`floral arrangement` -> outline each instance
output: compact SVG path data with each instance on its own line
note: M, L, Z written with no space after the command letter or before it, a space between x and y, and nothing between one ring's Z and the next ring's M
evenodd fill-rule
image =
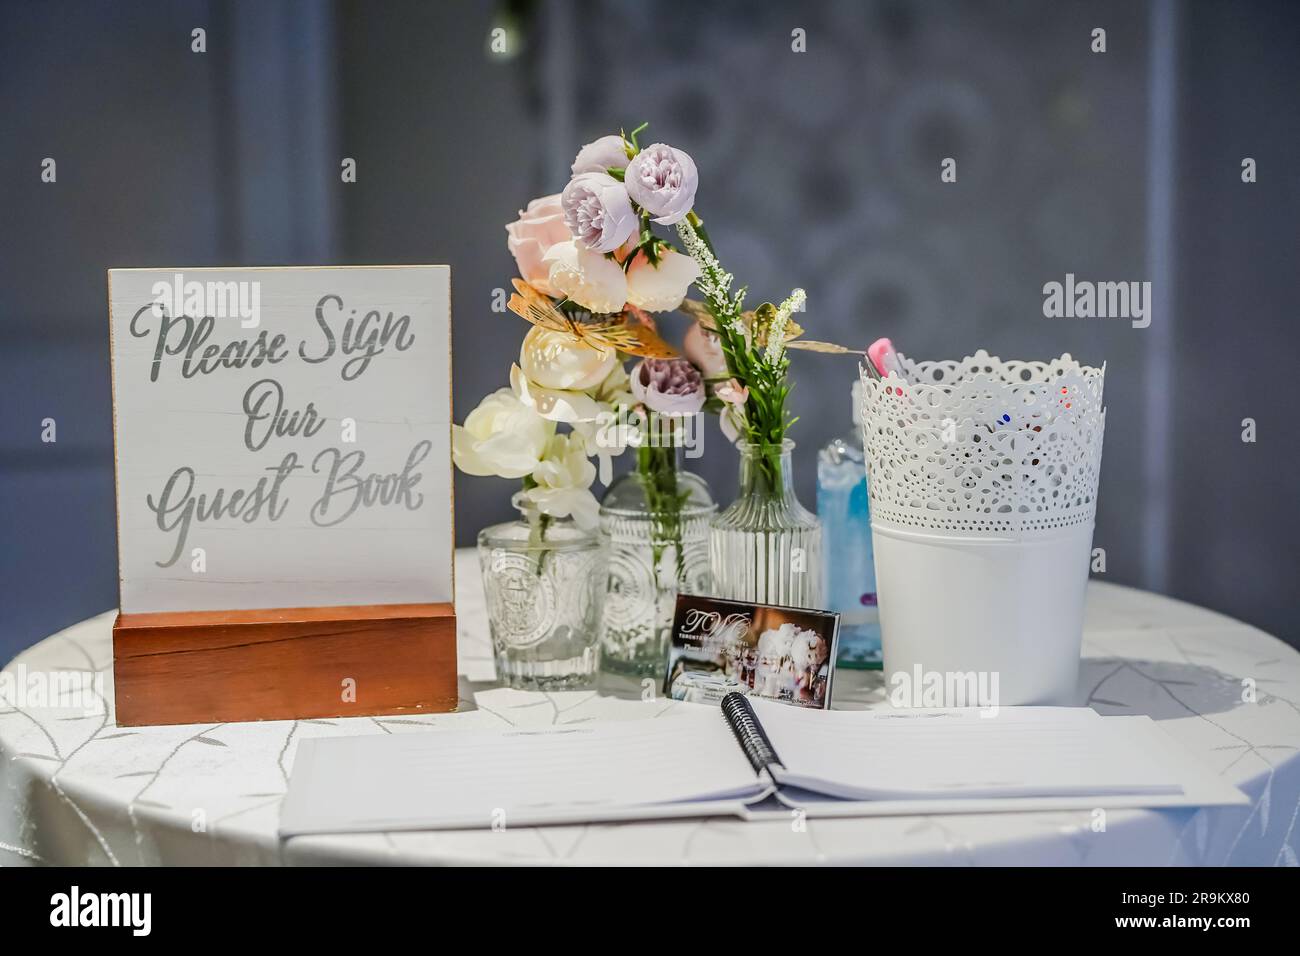
M465 473L520 479L523 487L514 500L543 535L548 520L568 516L584 528L597 525L599 508L589 488L597 475L609 482L612 458L632 445L657 523L656 542L675 542L679 505L673 444L682 417L706 410L719 413L727 436L773 449L765 467L779 468L780 444L793 421L786 414L788 346L848 351L825 343L794 343L802 330L791 316L804 308L805 294L796 288L780 305L743 310L745 290L731 291L733 277L722 268L694 206L699 180L695 163L686 152L662 143L640 146L644 124L631 132L604 136L581 148L572 165L572 177L561 193L534 199L505 229L520 274L507 307L531 324L505 387L488 396L453 433L453 460ZM684 357L660 337L653 315L681 309L694 319L683 340ZM685 299L692 283L704 295L703 303ZM629 373L623 363L638 360Z
M733 442L742 441L758 448L758 461L767 488L774 492L781 487L780 456L787 431L798 419L789 417L785 404L790 391L788 347L822 352L862 354L833 343L799 339L804 331L792 315L805 310L806 292L798 287L777 306L767 301L751 312L744 310L745 286L732 293L733 276L720 265L702 221L694 215L677 227L682 244L701 269L695 284L705 297L703 303L687 300L682 308L696 318L696 349L701 355L712 349L716 352L710 384L723 431Z

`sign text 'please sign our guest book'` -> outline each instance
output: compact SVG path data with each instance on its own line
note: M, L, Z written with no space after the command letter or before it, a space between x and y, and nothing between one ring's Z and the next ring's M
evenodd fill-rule
M450 280L447 266L116 269L109 271L121 612L113 630L118 724L291 718L448 710L456 703L455 628L452 582Z

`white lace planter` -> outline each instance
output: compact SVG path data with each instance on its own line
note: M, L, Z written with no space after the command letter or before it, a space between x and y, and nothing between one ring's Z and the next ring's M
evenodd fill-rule
M902 373L877 381L863 374L863 430L869 476L880 617L887 688L895 702L919 705L963 706L991 701L1002 705L1071 703L1075 694L1105 415L1102 405L1104 370L1080 365L1067 354L1051 362L1005 362L982 351L961 361L913 362L901 357Z

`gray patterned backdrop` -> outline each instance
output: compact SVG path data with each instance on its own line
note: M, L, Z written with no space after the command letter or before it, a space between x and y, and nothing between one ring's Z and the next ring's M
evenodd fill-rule
M456 402L462 417L486 391L503 385L522 324L489 308L514 271L502 227L530 197L561 189L576 147L595 136L649 120L653 137L686 148L701 167L699 206L725 262L764 299L804 285L815 336L861 346L884 334L915 357L958 357L981 346L1005 357L1074 356L1107 365L1108 420L1096 544L1107 549L1107 579L1158 589L1238 616L1296 643L1294 584L1300 574L1295 427L1287 406L1296 353L1297 155L1300 133L1294 113L1300 17L1292 4L954 2L646 3L579 1L490 3L181 2L0 4L0 203L7 227L0 239L0 659L57 628L116 604L104 269L132 265L450 262L453 268ZM795 363L799 495L813 504L814 449L849 427L849 386L857 368L844 358L803 355ZM1117 320L1044 319L1042 285L1070 273L1098 280L1152 280L1156 306L1148 330ZM507 482L459 478L456 523L463 544L484 524L509 517ZM711 425L700 469L724 503L734 491L734 455ZM516 56L491 56L486 37L501 24L520 42ZM39 183L42 157L58 157L58 186ZM357 159L358 183L338 183L339 157ZM209 53L189 52L192 27L209 29ZM38 441L43 417L59 420L57 446ZM1241 157L1258 159L1259 183L1240 183ZM940 183L942 158L957 159L957 183ZM1242 418L1257 420L1259 441L1240 442ZM1090 52L1092 28L1107 29L1107 52ZM791 52L792 29L806 30L807 52Z

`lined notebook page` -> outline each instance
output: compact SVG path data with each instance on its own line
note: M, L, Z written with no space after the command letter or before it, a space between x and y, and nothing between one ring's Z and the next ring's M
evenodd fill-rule
M852 800L909 799L962 796L979 797L1181 793L1182 787L1175 770L1125 734L1121 725L1084 708L1002 708L997 716L983 717L978 710L920 711L813 712L756 700L753 706L786 770L778 776L782 783Z
M299 743L289 792L282 809L282 833L300 833L461 825L484 827L546 818L548 811L569 808L596 809L690 800L754 796L764 789L717 708L690 705L688 710L657 719L523 731L444 731L384 736L309 739Z

